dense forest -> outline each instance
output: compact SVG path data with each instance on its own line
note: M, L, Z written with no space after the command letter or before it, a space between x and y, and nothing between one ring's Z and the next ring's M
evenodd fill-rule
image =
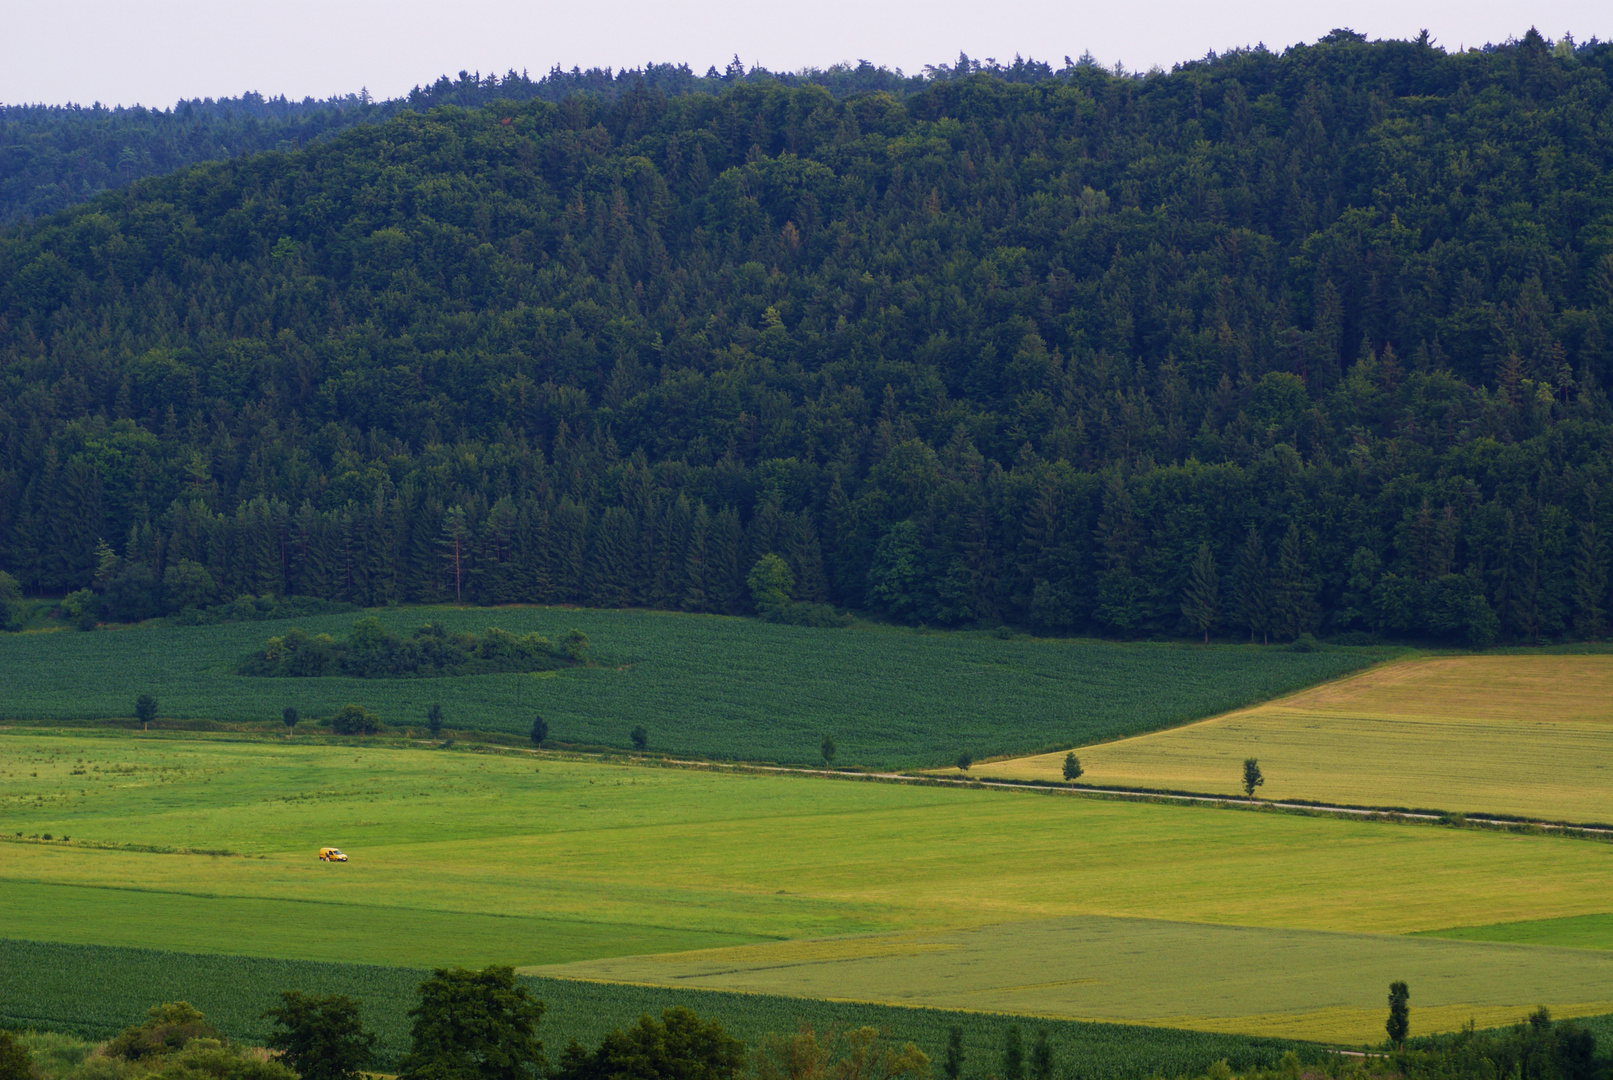
M397 601L562 602L748 612L748 573L768 553L788 563L791 595L938 625L1014 624L1054 633L1392 636L1483 643L1602 637L1607 627L1613 464L1613 47L1528 36L1501 46L1450 54L1427 40L1370 42L1341 30L1311 46L1241 51L1138 77L1082 62L1023 81L974 70L902 90L844 94L762 78L673 95L641 79L622 92L397 113L291 150L240 157L147 179L0 237L0 563L33 595L94 588L110 620L162 611L169 582L196 602L288 593L369 605Z
M711 67L703 77L683 64L651 64L636 68L555 69L537 79L512 71L501 77L461 71L455 80L445 76L398 99L375 101L367 92L299 101L247 92L235 98L186 100L170 108L19 104L0 105L0 225L50 214L139 178L161 175L191 164L268 150L291 150L356 124L381 121L405 111L425 111L444 104L472 108L498 101L559 100L578 93L611 100L641 87L669 94L719 91L740 82L822 86L839 96L876 90L906 95L935 80L982 72L1013 82L1030 82L1055 76L1049 64L1017 58L1010 64L961 56L955 63L930 66L914 77L864 62L793 73L773 73L758 65L748 69L736 58L721 72Z

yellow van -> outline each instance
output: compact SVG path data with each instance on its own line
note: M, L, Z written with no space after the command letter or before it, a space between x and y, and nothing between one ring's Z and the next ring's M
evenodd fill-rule
M339 849L332 847L322 847L319 852L319 857L321 861L336 862L344 862L348 861L348 856Z

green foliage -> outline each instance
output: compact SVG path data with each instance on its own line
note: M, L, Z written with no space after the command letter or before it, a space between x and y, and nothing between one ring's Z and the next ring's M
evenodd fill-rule
M753 603L757 611L764 615L785 607L790 603L795 585L794 576L785 560L775 554L767 553L758 560L748 574L746 583Z
M837 747L832 737L826 734L823 739L820 750L823 759L826 764L832 764L836 754Z
M719 1020L703 1020L688 1007L673 1007L662 1012L660 1021L643 1014L628 1030L618 1028L608 1033L594 1050L588 1052L574 1042L564 1052L556 1080L614 1080L625 1075L645 1080L735 1080L746 1062L745 1043L728 1035Z
M1409 990L1407 984L1401 980L1391 983L1388 996L1389 1014L1385 1027L1389 1042L1395 1046L1401 1046L1409 1035Z
M538 716L533 719L529 734L529 738L533 745L541 747L544 742L549 736L549 726L543 717Z
M1243 761L1242 784L1248 797L1252 798L1256 788L1264 785L1264 778L1256 758L1250 757Z
M158 704L157 699L150 694L142 694L137 697L135 705L135 717L143 725L148 725L157 717Z
M203 1014L185 1001L172 1001L150 1007L145 1022L126 1028L107 1045L107 1055L132 1061L161 1056L180 1050L194 1038L218 1039L219 1031L206 1022Z
M515 636L534 633L561 640L572 626L612 643L615 665L565 667L548 679L514 673L434 681L426 699L416 678L249 678L234 674L240 657L263 644L262 630L251 623L198 627L147 627L111 634L29 634L0 636L0 716L73 720L129 716L128 686L145 686L162 699L164 716L254 724L290 705L305 717L328 717L347 702L358 701L389 719L421 716L423 700L439 700L457 730L501 732L525 739L536 711L567 741L627 748L631 718L655 716L657 748L667 753L816 764L824 731L834 731L840 764L880 766L949 765L962 747L982 758L1106 740L1179 724L1274 697L1350 672L1394 653L1338 649L1310 655L1235 647L1125 645L946 632L921 635L899 630L861 627L833 633L746 620L625 611L509 609L497 613L498 624ZM485 628L488 612L442 609L375 613L396 634L430 618L453 634ZM303 624L310 638L347 631L352 617L335 615ZM724 708L711 709L712 692L721 693Z
M488 628L480 637L470 633L449 634L439 622L417 628L408 640L394 634L372 615L355 622L348 640L340 642L325 634L311 636L297 627L269 639L262 652L241 664L237 671L242 675L296 677L343 676L359 678L383 678L476 675L514 671L552 670L585 657L588 640L570 637L558 647L539 634L515 635L498 628Z
M515 976L512 968L494 966L475 972L460 968L438 969L420 985L420 1003L409 1011L411 1050L399 1063L399 1080L534 1080L546 1072L542 1044L535 1031L546 1009Z
M10 574L0 571L0 631L12 631L20 629L24 618L21 591L16 579Z
M1066 782L1073 782L1083 774L1084 770L1077 756L1072 751L1067 753L1062 766L1062 775Z
M1553 1022L1547 1009L1539 1007L1526 1021L1508 1028L1477 1031L1470 1027L1456 1034L1417 1040L1416 1044L1392 1056L1400 1075L1415 1080L1454 1078L1517 1077L1521 1080L1592 1080L1607 1073L1608 1058L1597 1055L1597 1037L1590 1028L1574 1022ZM1403 1026L1398 1041L1392 1028L1389 1042L1398 1047L1406 1040ZM1404 992L1405 984L1395 982L1394 986ZM1602 1017L1602 1029L1605 1033L1607 1017Z
M295 707L287 706L282 711L282 722L289 732L293 731L300 719L300 715L298 711Z
M647 748L648 740L648 730L642 725L635 725L630 732L630 740L634 750L643 751Z
M329 725L333 733L340 735L375 735L385 730L385 724L378 716L359 705L350 703L345 705L333 715L329 721Z
M961 771L967 771L971 766L973 762L973 756L967 752L963 752L958 755L955 760L955 767Z
M0 1030L0 1080L32 1080L31 1056L28 1050L8 1031Z
M342 994L314 995L294 990L281 991L279 1007L264 1012L264 1017L275 1020L275 1030L266 1041L265 1046L281 1052L283 1061L293 1069L301 1080L357 1080L374 1059L377 1036L363 1028L357 1001Z
M788 563L798 599L944 627L1007 622L1049 633L1181 635L1187 571L1201 545L1238 574L1238 616L1262 636L1358 631L1474 645L1602 634L1610 604L1607 433L1613 425L1613 255L1605 236L1613 48L1524 36L1492 48L1448 53L1426 40L1369 42L1345 33L1278 53L1244 49L1144 80L1082 64L980 70L971 62L911 80L854 68L824 81L904 92L839 99L806 79L664 72L663 86L714 91L662 98L607 77L514 82L516 95L603 86L601 95L421 113L353 101L306 131L261 101L244 108L275 140L198 104L206 150L131 156L132 177L306 133L306 148L191 167L10 230L0 242L0 562L30 595L74 596L72 619L88 623L208 600L291 595L374 607L394 602L554 603L744 613L749 569L768 552ZM2 205L101 188L49 174ZM1269 560L1259 589L1240 572L1251 528ZM428 100L490 101L481 79ZM118 114L84 122L132 132L151 122ZM35 117L49 131L81 130L48 109Z
M427 728L432 737L438 737L444 725L444 713L440 703L434 702L427 706L426 715Z

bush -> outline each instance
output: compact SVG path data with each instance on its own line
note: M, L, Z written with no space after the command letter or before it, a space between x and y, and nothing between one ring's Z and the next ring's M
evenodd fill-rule
M342 735L372 735L385 731L385 725L379 717L360 706L355 704L346 704L330 719L330 726L334 734Z
M1321 645L1311 632L1303 632L1289 646L1290 651L1302 653L1314 653L1321 650Z
M327 634L311 635L297 627L268 639L262 652L241 663L236 671L243 675L278 677L315 677L330 675L365 678L423 677L551 670L583 661L590 644L586 635L574 629L559 646L539 634L516 635L498 628L489 628L481 635L448 632L437 622L417 628L407 640L392 634L374 615L356 620L348 639L339 642Z
M181 1049L192 1040L198 1038L219 1039L219 1032L205 1021L203 1014L185 1001L173 1001L150 1007L145 1023L125 1029L106 1046L106 1055L133 1061L164 1055Z
M834 628L850 626L854 621L852 615L838 613L831 605L819 603L791 602L764 610L761 615L766 621L783 624L820 628Z

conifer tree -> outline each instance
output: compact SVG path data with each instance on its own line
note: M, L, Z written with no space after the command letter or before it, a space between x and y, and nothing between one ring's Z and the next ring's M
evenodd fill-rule
M1315 585L1308 573L1302 537L1297 523L1290 525L1280 545L1273 595L1271 624L1274 631L1282 638L1293 639L1314 627L1316 618Z
M1215 621L1219 611L1219 574L1213 553L1208 543L1200 543L1197 555L1192 562L1182 604L1182 612L1192 626L1201 633L1205 644L1209 643L1209 629Z
M1251 644L1259 635L1269 642L1271 594L1271 582L1265 547L1257 530L1252 525L1241 548L1235 578L1235 601L1239 623L1249 629Z

